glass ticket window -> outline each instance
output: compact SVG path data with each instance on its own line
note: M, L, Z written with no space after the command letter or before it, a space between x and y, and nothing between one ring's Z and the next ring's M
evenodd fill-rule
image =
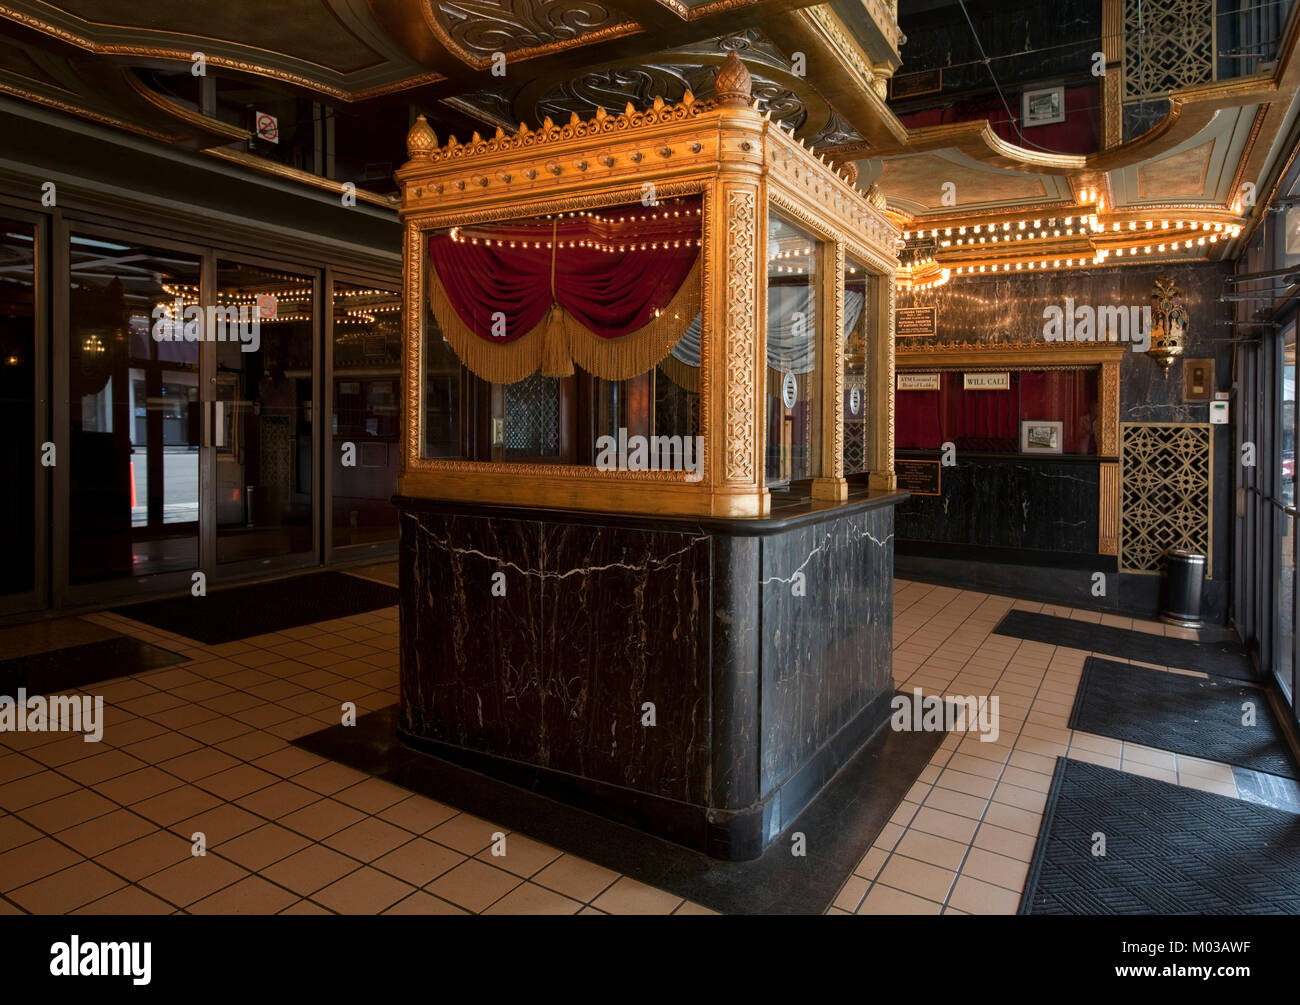
M700 452L687 449L681 438L699 435L701 198L692 196L487 223L432 232L428 240L427 302L423 359L423 458L457 457L502 463L590 465L635 470L688 467Z
M844 407L843 466L845 476L866 473L869 468L869 442L870 428L868 398L870 368L869 363L873 345L871 323L875 304L871 304L872 278L864 265L850 256L846 256L844 276Z
M820 405L817 300L820 292L818 262L821 252L820 244L811 234L776 213L769 214L767 257L767 329L766 410L767 422L766 481L769 488L783 488L820 475Z
M400 467L401 297L395 290L335 282L332 297L332 382L333 544L337 547L394 539L397 535L397 512L389 500L396 491Z

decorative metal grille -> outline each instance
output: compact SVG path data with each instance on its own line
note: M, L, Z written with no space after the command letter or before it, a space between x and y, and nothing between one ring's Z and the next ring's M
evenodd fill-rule
M1124 102L1131 102L1166 97L1170 91L1215 79L1215 33L1213 0L1125 0L1124 75Z
M554 378L547 378L536 372L524 380L505 386L505 448L507 453L534 456L556 456L559 452L559 381Z
M1121 423L1121 472L1120 569L1130 572L1159 572L1166 552L1172 549L1188 549L1211 557L1211 520L1212 431L1208 424L1176 423Z

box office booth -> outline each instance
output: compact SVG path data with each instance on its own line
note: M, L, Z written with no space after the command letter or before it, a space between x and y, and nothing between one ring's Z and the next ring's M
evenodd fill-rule
M422 119L408 135L409 160L399 171L405 239L404 441L401 486L401 739L417 748L727 859L759 856L887 717L890 698L894 503L892 323L896 230L849 174L815 156L751 105L749 74L733 53L719 70L713 96L581 120L443 145Z

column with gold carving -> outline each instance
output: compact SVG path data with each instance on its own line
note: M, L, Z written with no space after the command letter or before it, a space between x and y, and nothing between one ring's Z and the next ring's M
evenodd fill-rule
M894 333L895 293L893 274L875 278L872 302L875 311L871 349L871 373L869 378L876 407L872 410L873 420L869 468L871 488L888 490L897 489L897 479L894 467L895 411L895 337ZM882 202L877 189L873 186L869 198Z
M765 282L766 212L762 178L762 117L750 107L752 81L747 69L733 50L717 73L714 100L728 112L721 121L722 143L721 162L711 190L704 237L705 255L701 360L702 401L709 435L708 469L711 488L711 513L716 516L755 516L767 514L771 500L764 486L765 401L759 381L765 377Z

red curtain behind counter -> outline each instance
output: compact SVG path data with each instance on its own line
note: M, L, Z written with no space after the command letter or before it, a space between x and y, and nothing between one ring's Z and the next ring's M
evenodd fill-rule
M1097 375L1095 371L1012 371L1010 391L964 390L962 373L941 373L941 391L896 391L896 449L939 449L943 442L953 442L958 449L1005 452L1019 451L1019 423L1023 420L1062 421L1064 453L1095 454Z

